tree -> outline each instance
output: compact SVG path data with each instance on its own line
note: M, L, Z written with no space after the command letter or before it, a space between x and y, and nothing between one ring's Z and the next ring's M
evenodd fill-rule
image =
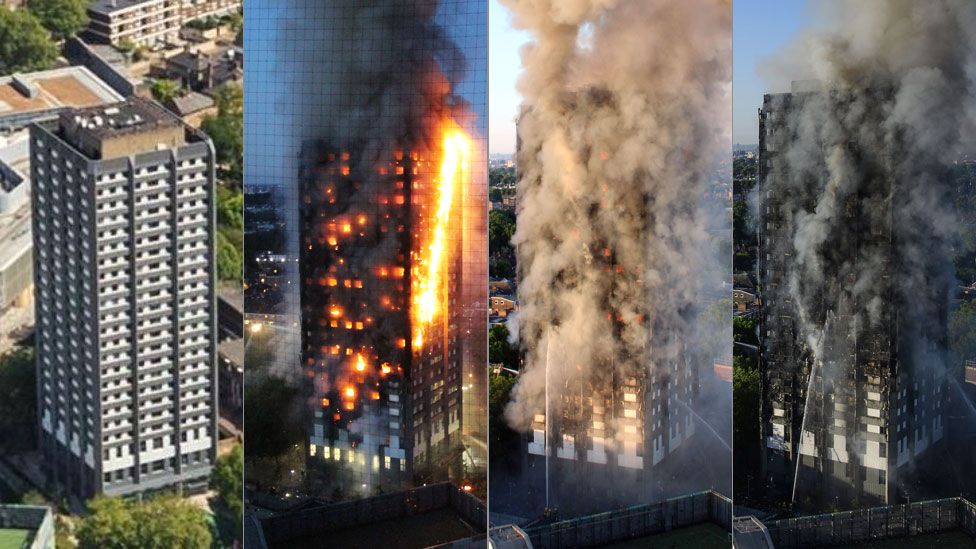
M489 213L489 247L492 253L503 253L507 250L511 250L511 239L515 231L515 224L514 213L498 210L494 210Z
M237 188L242 187L243 177L243 88L237 84L227 84L219 89L216 98L218 112L216 116L206 116L200 127L211 139L217 154L217 158L222 167L221 177L228 183Z
M219 458L215 465L212 477L211 484L218 494L218 499L230 513L234 520L236 532L241 532L243 527L243 453L241 445L236 445L230 453Z
M0 74L10 74L18 72L29 72L47 69L53 66L58 54L56 45L51 41L48 33L35 16L27 10L12 10L0 5Z
M512 369L517 369L518 363L518 350L512 347L508 340L510 333L505 324L495 324L490 327L489 334L489 362L492 364L502 364L506 367Z
M243 194L239 191L235 189L229 189L225 187L218 187L217 194L218 223L225 227L234 229L243 230Z
M38 491L34 489L30 489L21 496L20 503L24 505L35 505L33 506L47 505L48 503L47 499Z
M151 87L151 91L154 98L158 101L164 103L178 96L182 90L179 83L170 79L161 78L154 81Z
M28 10L37 17L41 24L53 34L59 40L75 35L88 24L87 10L89 0L31 0L28 4Z
M88 503L89 516L82 520L78 526L76 533L80 549L93 549L101 547L108 549L125 549L137 546L139 536L136 532L138 525L128 503L120 498L106 497L97 497Z
M744 368L736 365L733 370L733 442L734 454L733 459L737 470L736 478L744 479L748 476L760 478L759 468L760 462L759 449L761 444L760 417L760 374L756 368ZM749 496L744 490L747 486L746 482L736 482L735 491L744 499Z
M753 317L737 316L733 320L733 341L737 343L743 343L751 345L758 345L758 338L756 334L756 322Z
M300 426L300 417L289 417L299 415L291 408L300 398L299 391L280 378L270 377L252 381L253 376L246 381L244 400L247 413L248 448L247 459L258 458L275 459L281 456L304 439L304 434Z
M962 302L960 307L951 313L948 328L949 346L958 363L962 363L968 360L976 360L976 301Z
M216 236L216 248L217 274L219 279L225 281L241 281L243 272L243 261L241 248L234 242L230 239L225 231L217 231Z
M3 397L0 401L0 449L12 450L23 450L33 447L36 430L34 419L36 415L36 372L33 348L19 347L0 357L0 387L3 387Z
M517 439L517 434L508 425L504 417L504 411L511 397L511 392L519 379L515 376L504 373L489 376L489 417L490 445L494 448L503 449L514 443ZM503 456L506 452L493 452L493 455Z
M158 549L177 547L188 549L210 549L212 542L211 530L206 513L192 504L175 496L165 495L142 501L128 501L114 497L98 496L88 503L90 514L81 520L76 532L79 549L105 548L110 549L126 549L135 548Z

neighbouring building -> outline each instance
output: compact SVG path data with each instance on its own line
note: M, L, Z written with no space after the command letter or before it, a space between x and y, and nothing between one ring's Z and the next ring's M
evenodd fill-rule
M210 17L219 17L241 11L243 3L239 0L95 0L88 8L89 24L85 32L85 38L96 42L117 45L128 42L134 45L151 47L173 42L179 38L180 28L188 21Z
M89 24L84 33L85 38L93 42L116 45L129 44L136 46L155 47L177 39L182 22L182 0L97 0L88 7Z
M240 12L243 4L241 0L182 0L181 12L184 23L187 21L212 17L216 18Z
M58 113L64 109L90 107L120 101L124 98L85 67L72 66L30 73L22 73L6 76L0 76L0 137L24 131L31 123L41 120L56 118ZM1 142L0 148L5 148Z
M885 160L865 155L861 160L870 185L847 199L836 237L830 239L831 255L824 260L822 280L799 283L820 289L801 319L800 299L790 285L791 276L797 276L796 215L790 211L797 200L793 168L784 152L787 143L795 143L796 119L807 108L845 109L844 99L828 91L809 91L795 87L793 93L765 95L759 118L758 194L760 201L758 268L762 307L759 319L763 474L770 494L808 509L844 508L896 503L905 498L918 499L919 495L904 492L914 485L908 475L920 465L930 448L944 438L943 404L947 397L945 375L925 364L938 362L946 331L945 309L934 314L942 317L921 328L933 348L911 348L907 332L920 329L907 320L917 304L899 298L894 282L899 276L898 235L899 211L889 196L897 188ZM878 298L869 301L849 264L840 264L848 258L866 258L871 253L884 270L871 276L871 290ZM935 276L929 288L915 288L916 300L941 291ZM828 170L824 160L822 176L806 182L810 189L825 189ZM846 150L860 151L859 138L851 137ZM815 357L812 338L818 337L819 359ZM814 197L800 207L812 212ZM803 326L816 326L816 336Z
M135 98L116 104L62 112L57 121L31 126L31 134L38 407L41 449L52 490L85 499L97 494L126 495L173 487L188 491L205 490L217 448L217 393L214 273L214 150L209 140L154 103Z

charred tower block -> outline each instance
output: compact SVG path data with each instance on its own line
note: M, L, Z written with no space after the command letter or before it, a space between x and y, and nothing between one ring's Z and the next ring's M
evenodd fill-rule
M472 337L485 329L483 282L485 278L483 237L484 215L469 173L474 148L450 117L443 121L441 142L386 152L359 145L336 149L323 142L308 142L304 146L301 203L302 361L312 389L308 460L330 485L362 495L450 478L458 481L484 464L483 442L484 420L475 413L479 407L463 401L478 398L484 372L475 366L486 361L484 338Z
M36 340L40 444L53 488L84 500L96 494L125 495L173 487L190 490L205 490L217 450L213 243L214 217L214 151L208 139L156 105L138 98L106 107L65 111L56 122L31 127L36 303Z
M760 323L761 421L764 476L780 499L811 510L893 503L923 494L912 494L910 474L943 436L944 372L929 365L944 361L946 326L945 292L938 276L931 276L931 287L918 287L914 298L897 289L904 263L899 244L912 229L900 199L910 181L891 167L898 143L876 144L866 134L849 130L848 125L867 125L872 113L853 111L849 92L796 91L788 94L766 95L759 113L759 278L763 293ZM837 203L837 215L817 227L828 232L822 245L801 247L825 201ZM812 125L813 113L830 113L822 124L840 132L824 131L817 140L798 138L800 129ZM828 161L857 167L845 181L829 177ZM912 310L931 302L933 320L922 324ZM874 104L882 106L887 96L878 92Z

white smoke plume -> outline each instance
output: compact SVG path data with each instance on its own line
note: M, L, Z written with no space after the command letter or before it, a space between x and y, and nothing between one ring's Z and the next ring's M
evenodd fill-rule
M694 308L699 301L708 237L702 201L709 172L730 149L731 4L724 0L501 0L512 12L514 25L530 32L533 39L522 51L523 70L518 87L525 101L519 121L519 211L515 237L520 275L520 346L526 350L525 367L505 415L514 428L525 431L545 405L547 374L550 388L578 381L663 375L679 361L692 343Z

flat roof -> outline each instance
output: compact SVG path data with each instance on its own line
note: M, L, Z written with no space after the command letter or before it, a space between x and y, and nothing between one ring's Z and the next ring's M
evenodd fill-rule
M89 11L102 14L109 14L124 10L143 4L148 4L157 0L97 0L89 5Z
M104 106L99 106L80 109L62 115L62 123L69 123L76 126L89 135L98 138L143 132L159 128L178 127L183 126L178 118L167 111L155 107L147 101L131 98L129 100Z
M62 107L84 108L122 101L124 98L86 68L81 66L73 66L43 71L0 77L0 117L46 111ZM34 89L33 97L24 93L17 81L29 86Z

